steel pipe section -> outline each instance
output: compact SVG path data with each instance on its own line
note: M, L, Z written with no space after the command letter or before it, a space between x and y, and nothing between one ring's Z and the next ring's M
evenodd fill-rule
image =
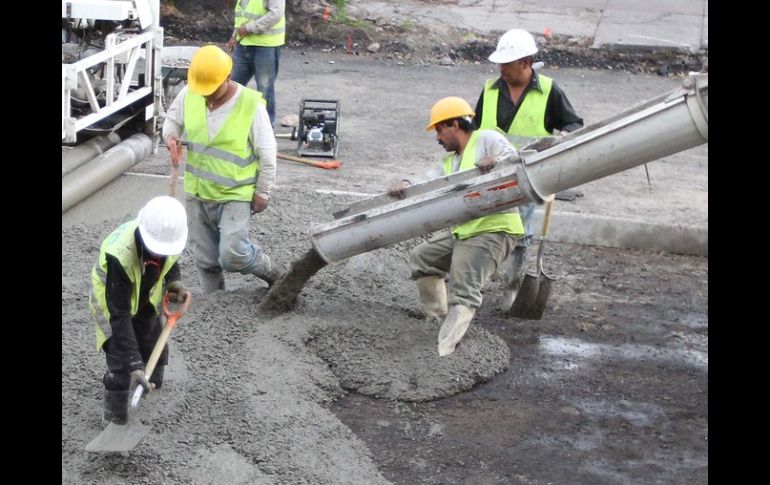
M62 178L66 175L85 163L100 155L120 142L120 137L114 133L110 133L109 135L96 137L73 148L62 154Z
M311 240L315 250L328 263L338 262L346 258L529 202L542 203L542 197L586 183L708 142L708 114L707 109L708 79L705 73L685 79L682 87L597 124L567 135L556 145L540 152L522 152L518 163L503 163L490 173L469 178L467 172L446 177L440 185L434 180L415 186L414 196L395 202L384 202L378 206L356 213L345 212L345 217L313 229Z
M62 177L62 212L66 211L122 174L131 167L144 159L153 152L153 140L145 134L135 134L92 160Z
M573 133L553 147L524 158L531 183L539 194L552 194L650 162L708 142L708 113L707 109L708 79L706 74L686 78L682 87L661 98L656 102L647 102L637 108L633 108L609 120Z

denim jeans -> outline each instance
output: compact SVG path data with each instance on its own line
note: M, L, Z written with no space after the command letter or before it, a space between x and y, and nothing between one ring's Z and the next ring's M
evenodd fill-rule
M254 77L258 91L262 94L266 101L266 107L271 123L274 124L276 111L275 102L275 92L274 85L279 69L280 47L246 46L236 43L233 53L233 67L231 76L232 80L244 86Z

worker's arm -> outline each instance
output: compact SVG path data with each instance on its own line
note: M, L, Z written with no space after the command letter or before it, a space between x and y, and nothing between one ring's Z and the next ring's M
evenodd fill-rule
M582 118L578 116L563 90L554 82L553 83L546 106L546 110L544 118L544 124L547 131L552 134L554 130L569 132L576 130L583 127L584 123Z
M283 17L285 8L285 0L269 0L266 6L267 12L257 19L249 21L242 25L237 33L242 37L249 34L260 34L271 30L276 23Z
M257 113L252 123L249 137L249 141L255 153L259 156L260 166L256 187L254 204L252 208L252 212L262 212L267 206L270 196L271 191L275 182L277 169L276 164L277 145L274 132L266 108L262 103L258 103Z
M178 166L182 159L182 147L179 141L182 136L184 125L184 98L187 91L186 85L175 98L167 112L164 121L162 129L162 137L171 155L172 163L174 166Z
M133 289L133 285L118 260L108 253L105 258L107 262L106 281L106 302L110 315L110 325L113 333L110 339L109 352L121 360L126 371L130 372L144 368L144 366L133 327L131 311L131 297Z
M518 153L516 149L506 137L497 131L491 130L480 130L477 141L477 166L484 172L491 170L497 163L505 163L513 161L517 157Z

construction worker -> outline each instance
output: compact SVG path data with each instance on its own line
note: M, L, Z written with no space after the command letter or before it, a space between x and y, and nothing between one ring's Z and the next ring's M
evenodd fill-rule
M267 208L276 173L276 140L260 93L231 81L232 58L218 47L209 45L196 50L188 70L188 85L180 91L167 113L163 128L163 136L171 155L172 164L177 167L183 158L180 140L183 130L187 135L187 162L185 168L184 183L191 238L195 251L202 289L206 293L225 289L224 271L255 275L271 285L281 275L260 245L249 238L250 216L262 212Z
M285 0L235 0L235 9L234 30L227 44L228 49L233 55L234 65L232 79L245 87L254 76L258 91L264 95L271 125L275 122L275 91L274 86L279 68L280 49L285 42Z
M530 33L522 29L511 29L500 38L495 51L488 57L491 62L499 64L500 77L487 80L476 104L474 126L481 129L498 129L505 133L518 150L536 138L565 134L583 127L583 119L578 117L563 91L552 79L537 72L533 67L533 57L538 51L535 40ZM519 241L515 250L505 262L502 269L505 288L500 308L506 310L510 308L525 276L527 251L532 237L531 219L536 204L530 203L519 207L526 230L526 236Z
M102 242L97 262L91 272L92 291L89 296L89 307L96 321L96 350L103 350L106 358L107 370L103 377L104 393L102 424L106 427L110 422L126 424L129 394L139 384L147 391L161 387L168 358L168 345L164 347L149 381L145 374L145 366L162 331L159 312L165 285L170 301L179 302L185 299L185 288L181 281L178 259L186 244L188 232L186 212L182 204L171 196L162 196L151 199L140 211L137 218L122 224Z
M516 208L472 220L440 232L429 240L417 246L412 252L410 258L411 277L416 280L419 301L428 319L443 320L438 337L438 352L440 356L451 354L467 330L476 311L482 303L482 286L495 274L499 266L516 245L516 240L524 234L524 228ZM434 178L477 167L483 172L489 171L496 163L516 157L517 151L504 135L495 130L474 130L471 120L474 113L467 101L458 97L447 97L436 102L430 111L430 122L426 130L435 130L438 142L449 154L442 159L440 167L427 174L428 178ZM405 188L412 183L408 179L392 183L388 191L393 197L403 197ZM447 273L449 282L448 293L445 279Z

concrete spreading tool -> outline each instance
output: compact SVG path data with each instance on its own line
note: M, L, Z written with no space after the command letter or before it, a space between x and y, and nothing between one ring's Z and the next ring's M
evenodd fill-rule
M129 407L129 416L127 424L121 425L111 422L99 435L86 445L85 449L90 452L113 453L126 453L135 447L151 429L151 425L144 425L135 419L135 413L144 390L143 386L137 386L133 393ZM169 293L165 294L163 301L163 312L167 321L148 361L145 372L148 381L153 372L171 331L180 317L185 313L191 301L191 296L189 292L185 292L185 300L180 309L173 313L169 311Z
M321 161L303 158L290 155L279 152L277 154L277 158L281 159L309 165L319 168L328 169L335 169L341 167L342 163L338 160L335 159L330 161Z

